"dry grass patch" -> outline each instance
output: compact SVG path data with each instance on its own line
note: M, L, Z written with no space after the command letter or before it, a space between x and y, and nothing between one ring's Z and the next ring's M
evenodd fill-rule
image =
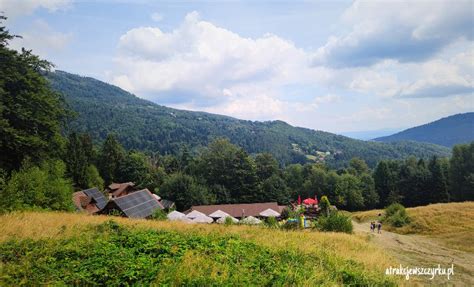
M442 241L443 243L464 251L474 252L474 246L471 239L474 238L474 202L461 202L459 203L442 203L405 209L412 220L410 224L399 228L395 228L390 226L384 226L384 229L401 234L414 234L425 235ZM383 213L383 210L369 210L371 211L357 212L352 215L353 219L359 222L366 222L377 218L378 213Z
M193 233L200 235L210 234L219 236L236 235L243 239L250 240L262 246L278 251L291 249L307 254L322 255L334 258L334 264L338 264L338 258L342 259L341 264L348 260L352 260L356 264L361 264L368 273L374 276L383 276L386 266L398 264L395 260L368 241L367 237L337 233L326 233L310 231L286 231L254 226L231 226L199 224L189 224L178 222L142 220L135 220L118 217L102 216L90 216L82 214L51 212L16 212L0 216L0 242L12 239L56 239L75 236L79 235L92 225L97 225L112 219L121 225L137 229L171 230L188 234Z

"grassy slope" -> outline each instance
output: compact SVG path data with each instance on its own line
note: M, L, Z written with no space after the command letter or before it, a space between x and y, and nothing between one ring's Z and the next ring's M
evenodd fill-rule
M461 250L470 252L474 252L474 246L471 239L474 238L474 202L464 202L460 203L454 203L436 204L406 209L413 221L408 225L400 228L395 228L388 226L383 227L390 231L402 234L416 234L425 235L437 239L446 244ZM369 210L371 211L357 212L353 214L353 218L360 222L365 222L377 218L378 213L383 213L383 210Z
M175 255L158 262L148 269L135 265L128 267L137 270L138 274L146 269L152 280L147 282L178 284L223 284L244 285L251 284L251 280L257 280L258 284L283 285L331 285L347 283L370 285L393 284L395 279L384 276L384 268L397 263L361 236L343 234L296 231L289 232L258 227L209 225L192 225L175 222L164 222L113 218L120 226L124 226L128 233L127 237L101 232L98 227L112 218L104 216L88 216L79 214L26 212L8 214L0 217L0 248L4 253L0 267L0 281L18 283L22 278L31 284L28 280L42 278L43 282L53 282L55 272L53 262L62 268L68 268L74 270L66 279L77 280L68 282L88 282L77 279L76 267L84 272L91 268L103 279L109 271L124 277L118 270L106 270L102 265L96 270L94 266L104 253L103 248L116 248L117 242L123 247L147 237L144 242L161 242L151 246L162 245L167 246ZM120 259L116 253L122 254L124 263L135 262L136 258L129 258L130 250L123 248L109 254L111 261ZM145 252L139 243L132 253L144 260L155 260L152 252ZM74 265L75 257L84 258L78 265ZM37 260L42 261L40 270L35 264ZM197 265L208 267L202 268L193 268ZM257 264L259 272L254 271ZM43 262L41 258L50 258ZM203 242L201 246L194 243ZM8 281L6 275L12 276Z

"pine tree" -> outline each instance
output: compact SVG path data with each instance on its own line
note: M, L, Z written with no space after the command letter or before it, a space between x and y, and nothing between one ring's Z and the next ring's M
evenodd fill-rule
M429 190L430 194L429 199L430 197L430 203L447 202L449 201L449 197L447 181L446 177L439 159L435 156L430 159L428 167L430 171Z

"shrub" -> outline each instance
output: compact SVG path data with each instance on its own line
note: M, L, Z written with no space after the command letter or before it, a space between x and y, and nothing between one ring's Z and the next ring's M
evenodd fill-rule
M224 225L229 226L229 225L233 225L233 222L231 217L225 217L224 224Z
M18 172L13 172L10 179L4 185L0 192L0 208L6 210L37 208L42 208L56 210L72 210L72 202L71 197L73 190L71 182L65 179L65 165L62 161L56 160L44 161L40 166L32 166L26 162Z
M276 218L271 216L272 217L268 217L265 221L265 225L268 227L273 228L277 228L278 226L278 220L277 222Z
M353 229L352 222L350 217L339 212L332 212L327 216L320 216L316 223L316 227L322 231L343 232L348 233L352 233Z
M165 211L159 208L156 210L155 211L150 218L156 220L165 220L167 219L167 215Z
M298 221L296 220L295 220L286 221L281 227L282 229L291 230L295 230L300 229L300 225Z
M401 227L409 223L410 223L411 219L408 215L404 206L398 203L396 203L389 205L385 210L385 214L383 220L383 222L385 222L389 224L394 227Z
M329 216L330 208L330 203L327 197L328 196L322 196L320 202L319 201L319 206L322 212L327 216Z

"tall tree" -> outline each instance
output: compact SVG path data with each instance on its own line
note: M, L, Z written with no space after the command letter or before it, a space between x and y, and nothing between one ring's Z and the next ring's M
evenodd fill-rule
M430 159L428 166L430 173L430 178L428 183L429 197L430 203L447 202L449 201L449 197L447 179L445 175L441 161L435 156Z
M399 200L399 193L397 188L398 176L399 167L397 162L381 160L378 164L375 169L373 175L375 185L375 189L380 198L379 203L379 207L383 207L387 206L394 201Z
M203 152L200 157L198 170L200 175L206 180L207 184L211 186L218 185L223 186L229 192L230 196L234 202L254 202L261 197L257 179L255 161L242 149L232 144L226 139L217 139L209 144L209 146Z
M358 210L362 209L364 206L364 198L363 198L359 180L356 176L349 174L344 174L340 176L340 177L336 185L336 192L338 199L338 204L349 211Z
M474 141L469 144L461 145L457 145L453 147L452 156L450 162L450 170L449 174L450 180L450 187L451 193L453 200L458 201L474 200Z
M279 172L279 168L277 160L269 153L262 153L257 155L255 158L256 168L257 175L261 181L263 181L275 175Z
M369 172L369 168L364 160L356 157L354 158L352 158L349 163L349 173L356 175L360 175Z
M209 204L214 202L214 198L209 193L205 186L200 184L191 176L180 173L176 173L168 177L160 188L159 193L162 197L169 199L175 202L177 209L182 211L188 209L193 205Z
M103 178L106 185L111 183L117 178L120 164L124 160L125 156L125 152L123 148L116 138L113 134L109 134L106 139L102 146L102 149L100 153L99 170Z
M43 158L59 157L63 149L64 140L60 134L61 122L67 113L61 95L51 90L48 81L40 74L51 69L52 64L39 58L30 51L23 49L19 52L8 47L8 42L14 38L1 23L7 18L0 15L0 151L0 168L7 170L18 169L25 158L29 158L35 162L40 162Z
M67 171L68 176L71 177L76 186L84 188L89 187L88 184L89 180L87 176L92 175L94 167L90 167L92 164L93 158L93 148L90 136L87 134L83 134L71 133L68 138L68 141L66 147L66 153L64 157L66 163Z

